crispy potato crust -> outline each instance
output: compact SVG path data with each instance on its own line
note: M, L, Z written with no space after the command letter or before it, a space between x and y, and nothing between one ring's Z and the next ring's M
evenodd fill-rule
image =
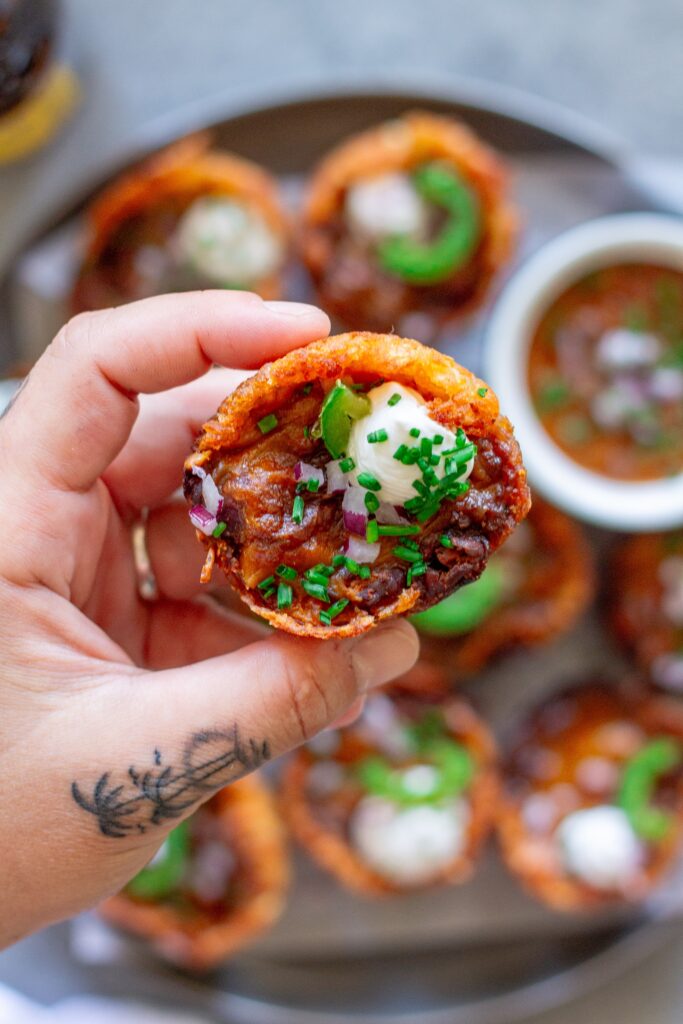
M482 382L447 356L410 339L365 332L354 332L328 338L292 352L264 366L226 398L213 419L206 423L185 465L186 481L194 465L209 471L224 456L245 451L263 439L256 423L292 400L300 387L313 380L328 388L340 377L382 378L412 387L428 401L432 418L454 430L461 426L472 441L497 444L496 469L500 476L505 514L497 528L489 530L486 511L477 511L490 553L497 548L529 510L530 498L520 454L510 422L500 414L497 397ZM208 538L198 531L197 536L207 547L207 571L203 578L208 580L214 561L224 570L229 581L252 610L278 628L294 634L323 638L358 635L388 618L427 606L419 582L401 590L397 598L377 608L372 614L357 608L346 622L324 626L311 614L316 603L312 598L281 611L266 606L257 589L247 586L238 559L226 538ZM459 508L467 496L449 504Z
M122 892L104 902L99 908L100 915L110 923L149 942L157 954L176 965L196 971L206 971L223 962L273 924L283 909L289 878L289 865L282 825L269 790L252 775L234 783L217 793L210 802L211 809L224 823L227 842L235 852L241 877L239 904L226 908L223 918L197 910L191 914L183 913L168 905L142 902L131 898Z
M441 707L447 724L454 737L466 747L476 761L476 776L469 790L471 817L466 848L453 862L431 880L418 886L397 886L369 867L342 834L321 824L314 812L306 792L307 774L313 762L311 754L304 747L294 754L284 769L281 784L281 808L294 836L316 862L346 887L368 897L384 897L440 884L458 884L467 880L473 874L478 856L492 828L499 791L496 744L486 725L468 704L459 699L451 699Z
M342 143L324 159L311 178L304 208L300 242L301 251L326 309L349 326L367 325L380 330L390 330L404 312L427 309L430 293L439 292L439 317L443 322L468 313L481 304L495 276L511 257L518 233L518 215L507 199L507 173L499 157L462 124L451 118L413 111L396 120L376 126ZM336 286L339 275L334 266L340 220L346 191L355 181L391 171L408 171L432 159L453 164L479 197L484 231L478 248L471 260L439 288L411 286L378 271L370 287L366 281L340 291Z
M451 676L456 679L478 672L496 658L518 648L528 648L550 642L571 629L593 598L595 590L595 573L591 551L581 528L571 519L551 506L535 498L527 520L534 536L534 549L542 552L543 557L522 584L513 601L491 611L480 624L468 633L450 638L445 636L435 637L421 632L421 645L424 659L441 666L445 663Z
M200 196L213 194L237 197L260 212L276 235L286 241L291 229L280 201L277 183L270 174L256 164L232 154L209 149L209 136L200 132L174 144L149 158L132 170L118 177L93 200L87 212L86 253L73 289L71 304L73 313L108 307L137 297L123 294L116 295L111 285L102 275L100 262L111 239L126 221L145 217L148 211L170 200L185 207ZM251 288L265 299L278 299L282 293L281 275L277 272Z
M599 683L586 683L554 696L540 706L523 727L521 738L504 763L503 787L498 809L497 832L503 858L509 869L530 893L555 910L570 912L587 912L611 905L643 901L658 883L676 859L683 839L683 780L678 772L676 787L676 825L667 839L659 844L644 872L644 877L631 894L596 890L563 871L555 854L551 835L535 835L525 823L522 812L522 801L511 785L513 758L527 754L524 763L533 762L531 755L534 749L555 751L569 741L573 752L561 780L572 778L578 751L582 757L599 756L604 753L595 737L595 732L602 726L633 724L649 736L668 735L683 741L683 706L674 700L650 695L643 689L611 688ZM560 704L567 700L577 700L579 711L564 728L554 726L553 708L557 709L559 722L561 718ZM593 801L584 797L580 806L589 807Z

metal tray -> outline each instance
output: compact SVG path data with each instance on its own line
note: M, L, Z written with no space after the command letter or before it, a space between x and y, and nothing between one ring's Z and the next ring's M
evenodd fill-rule
M195 1008L230 1024L297 1022L387 1024L507 1024L565 1000L631 966L666 938L665 918L677 906L675 885L642 911L590 920L553 915L531 901L515 886L490 851L474 880L466 886L371 905L341 891L300 855L295 858L296 878L287 912L274 931L209 979L198 980L160 966L142 946L115 938L87 915L71 931L64 925L26 941L3 958L0 977L13 983L27 957L42 964L41 993L48 1001L75 990L124 994ZM91 195L132 160L193 128L210 126L217 143L265 164L281 176L292 203L296 203L303 173L336 141L371 124L420 106L457 115L506 155L514 171L516 197L526 219L519 259L557 232L587 218L618 210L652 208L650 200L626 179L614 142L545 105L470 85L433 92L417 89L355 90L295 98L254 109L237 109L229 100L168 119L97 180L89 181L35 233L0 283L0 370L35 358L63 316L64 302L79 246L82 209ZM500 734L542 694L570 679L597 672L615 677L627 668L601 631L595 607L573 633L546 649L514 655L480 676L468 690ZM476 371L480 366L484 309L459 333L446 336L439 345ZM292 275L290 297L310 297L304 274ZM609 536L594 534L597 553L610 543Z

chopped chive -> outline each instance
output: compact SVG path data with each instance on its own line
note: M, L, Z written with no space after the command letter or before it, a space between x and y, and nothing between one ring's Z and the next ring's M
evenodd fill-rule
M262 595L263 599L268 599L274 595L276 591L276 587L273 585L266 589L267 590L262 591Z
M304 395L308 395L311 391L313 386L313 382L308 382L302 386L301 390Z
M412 583L414 578L418 577L425 574L427 568L426 563L422 562L411 566L408 571L406 581L409 587Z
M477 393L479 397L483 398L487 395L488 391L488 388L484 387L482 387L477 389Z
M437 466L440 460L440 455L439 455L435 453L430 456L430 457L429 461L431 466Z
M439 434L438 434L433 437L432 442L434 446L436 446L441 445L444 441L444 436Z
M319 573L329 578L333 575L334 570L332 566L327 565L324 563L317 563L313 568L313 572Z
M420 563L423 559L422 553L404 545L399 545L391 550L396 557L411 563Z
M355 575L360 575L360 565L354 560L346 557L345 562L345 566L347 570L351 573Z
M357 480L360 485L365 488L372 491L378 491L382 488L380 483L371 473L363 472L358 475Z
M417 511L421 507L423 502L421 498L417 497L416 498L412 498L405 501L403 506L407 512L412 513Z
M303 435L305 439L309 439L310 437L310 426L306 425L303 429Z
M402 541L402 546L409 548L416 551L420 551L419 545L415 539L407 538Z
M305 582L320 586L327 589L328 583L328 578L326 574L320 573L309 569L305 575Z
M297 524L301 524L303 522L304 508L304 502L301 495L297 495L294 499L291 516L292 520Z
M371 432L367 435L367 439L368 443L379 443L384 442L388 440L388 434L386 429L382 428L378 430Z
M439 479L434 471L431 466L427 466L427 467L423 472L423 477L427 484L432 487L436 487L439 483Z
M346 557L342 554L338 554L332 557L332 565L337 568L342 567L346 564Z
M307 481L306 489L310 492L314 493L317 492L320 486L320 482L317 478L312 478Z
M293 568L283 563L277 567L276 571L276 575L288 580L293 580L297 578L297 571Z
M370 513L376 512L380 504L379 500L374 493L368 490L365 494L365 505L367 509Z
M429 438L423 437L420 442L420 452L422 456L429 458L432 453L432 442Z
M276 582L274 574L270 576L261 581L258 585L258 589L262 590L266 590L270 587L274 586Z
M355 467L355 461L350 457L345 457L340 461L339 466L340 470L345 473L351 472Z
M428 487L426 486L424 482L416 478L411 485L422 497L426 497L428 495L429 491Z
M379 525L376 520L373 519L368 522L366 529L366 541L369 543L376 543L379 539Z
M420 522L424 522L435 514L439 510L440 504L439 500L425 504L416 514L416 519Z
M358 575L363 579L369 579L371 576L371 568L367 565L359 565L359 571Z
M395 406L401 399L402 396L398 393L393 393L389 399L387 404L391 407Z
M278 421L277 416L273 413L272 413L265 416L258 421L257 425L262 434L267 434L277 427Z
M349 603L349 599L340 599L327 609L320 612L320 619L323 624L330 625L332 620L344 610Z
M408 449L404 456L402 460L403 464L408 465L412 465L417 463L420 457L419 449L417 447L413 447Z
M401 444L398 449L394 452L392 457L398 461L402 461L404 456L408 452L408 448L405 444Z
M413 427L415 428L411 428L409 432L411 436L416 438L420 436L420 432L421 432L419 428Z
M212 534L213 538L218 538L224 533L227 528L227 524L224 522L219 522Z
M418 526L409 524L401 525L391 525L379 525L378 530L380 536L392 536L397 537L412 536L419 533L420 529Z
M291 606L293 598L293 592L290 585L283 583L279 583L277 590L277 605L278 609L284 609Z
M329 603L329 596L327 586L307 579L302 580L302 586L306 593L317 599Z
M462 448L467 442L467 437L464 431L461 427L458 427L456 433L456 448Z
M444 547L453 549L454 545L450 537L446 534L442 534L439 539L440 544Z

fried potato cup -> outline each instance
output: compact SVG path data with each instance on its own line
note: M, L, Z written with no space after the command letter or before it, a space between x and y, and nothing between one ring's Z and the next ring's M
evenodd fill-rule
M645 899L676 861L683 837L683 709L670 698L654 696L646 690L587 683L550 698L528 718L503 766L503 790L498 812L497 831L505 864L531 894L558 911L589 912L611 905L638 903Z
M432 337L444 323L472 311L483 301L495 276L511 257L518 231L518 217L507 197L507 174L501 159L465 126L451 118L420 112L414 112L361 133L340 145L323 160L311 178L303 213L300 248L324 307L349 328L368 327L378 331L409 329L401 323L405 316L419 311L431 325L425 336ZM466 192L455 198L455 218L463 227L469 212L460 206L469 201L472 233L468 244L453 264L435 275L433 258L421 274L415 261L405 268L386 265L384 243L403 229L417 236L418 244L431 245L442 260L444 235L433 245L446 217L439 195L432 195L429 202L411 196L410 188L425 167L445 169Z
M325 735L297 751L286 765L281 779L281 808L295 838L322 868L335 877L342 885L366 897L385 897L436 885L462 883L471 876L484 843L491 830L498 793L497 750L491 733L469 704L451 697L438 711L419 700L403 697L392 701L385 695L370 697L364 716L351 727ZM436 866L417 862L393 868L393 876L366 858L353 840L353 829L368 792L361 780L363 767L378 756L385 758L393 771L401 773L418 764L423 772L428 754L404 748L391 715L385 709L391 703L397 722L423 729L431 715L440 714L445 736L463 748L471 759L472 776L460 799L467 809L458 853ZM428 856L433 850L433 837L420 835L421 849L405 850L407 836L388 833L383 842L400 848L398 857ZM422 829L417 820L405 822L408 832ZM448 807L448 798L435 806Z
M437 618L430 620L431 612L414 620L421 637L422 658L436 665L446 665L450 675L456 679L479 672L495 659L515 650L548 643L570 630L593 598L595 589L595 574L590 548L580 527L568 517L544 502L535 499L529 516L485 571L493 576L485 593L479 593L469 605L467 588L457 593L458 605L449 612L447 601Z
M291 233L274 178L261 167L233 154L210 149L208 136L198 133L167 148L118 178L93 200L87 212L86 252L73 289L71 304L73 312L101 309L163 292L212 287L245 287L267 299L278 299L282 293L282 271ZM207 204L214 203L217 219Z
M610 582L610 619L617 637L634 656L638 664L656 686L683 695L683 531L673 533L635 536L622 543L615 554Z
M234 860L234 868L224 895L218 898L200 898L183 884L161 901L141 899L125 890L104 902L99 908L100 915L111 924L148 942L160 957L182 968L202 972L218 966L274 924L283 909L289 878L289 864L282 823L275 809L272 795L257 778L247 777L220 791L188 823L193 844L190 857L195 856L203 843L224 845Z
M393 616L426 608L481 573L488 559L528 511L530 500L519 448L491 390L448 357L409 339L360 332L332 337L290 353L263 368L234 391L205 426L185 464L184 488L198 537L207 547L205 581L217 564L251 609L276 627L295 634L322 638L356 635ZM331 457L330 433L345 422L347 447L357 444L371 463ZM374 410L351 420L339 405L345 402ZM457 441L442 457L435 453L447 434ZM416 416L425 431L407 433ZM385 479L363 471L369 465ZM369 429L377 421L389 428ZM395 448L400 436L409 442Z

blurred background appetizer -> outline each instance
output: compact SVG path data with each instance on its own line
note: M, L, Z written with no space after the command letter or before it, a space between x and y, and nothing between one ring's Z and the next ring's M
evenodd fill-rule
M148 866L123 891L100 906L99 911L108 922L149 942L159 956L183 968L202 971L218 966L274 923L283 909L289 877L289 864L282 826L270 792L258 778L252 775L223 789L186 821L172 831Z
M671 533L645 535L629 538L617 549L610 578L611 619L618 637L634 655L639 665L656 686L683 695L683 530Z
M103 308L161 293L207 288L235 288L251 290L270 300L280 297L289 236L288 223L279 198L277 182L263 168L230 153L208 149L208 137L199 134L180 141L114 181L92 203L88 211L85 254L73 291L72 305L75 312Z
M451 118L416 112L368 130L344 142L324 159L310 180L304 211L301 238L302 254L318 290L321 304L347 327L411 332L405 317L420 313L420 335L432 341L442 324L476 307L483 299L494 277L510 258L517 231L517 217L506 196L506 173L500 158L462 124Z
M295 753L284 769L282 780L282 808L294 835L314 859L346 886L368 896L380 896L438 884L461 882L471 875L480 849L490 831L498 789L495 745L490 732L467 703L454 699L437 708L405 697L394 701L384 694L372 695L361 718L347 729L325 732Z
M496 397L482 382L444 355L413 341L392 336L355 333L329 338L293 352L264 367L229 395L201 434L185 464L184 486L191 521L208 551L202 579L208 580L216 562L251 609L274 625L290 632L320 637L355 635L392 616L425 609L481 574L489 558L528 511L530 500L519 449L508 421L500 415Z
M503 856L509 868L533 894L553 908L566 911L590 910L617 903L637 902L645 899L678 857L683 830L683 708L668 698L653 696L645 688L632 690L589 681L547 699L525 722L505 763L498 826Z
M571 629L592 598L594 590L593 560L588 544L579 526L562 513L536 498L528 516L513 533L506 544L492 556L479 579L459 589L442 601L411 619L421 635L422 659L437 664L446 664L454 679L481 670L495 657L515 649L548 642Z
M672 268L643 263L619 263L594 270L573 283L549 305L534 330L529 356L529 387L536 412L547 433L564 452L585 468L605 476L628 481L657 479L683 470L683 273Z

